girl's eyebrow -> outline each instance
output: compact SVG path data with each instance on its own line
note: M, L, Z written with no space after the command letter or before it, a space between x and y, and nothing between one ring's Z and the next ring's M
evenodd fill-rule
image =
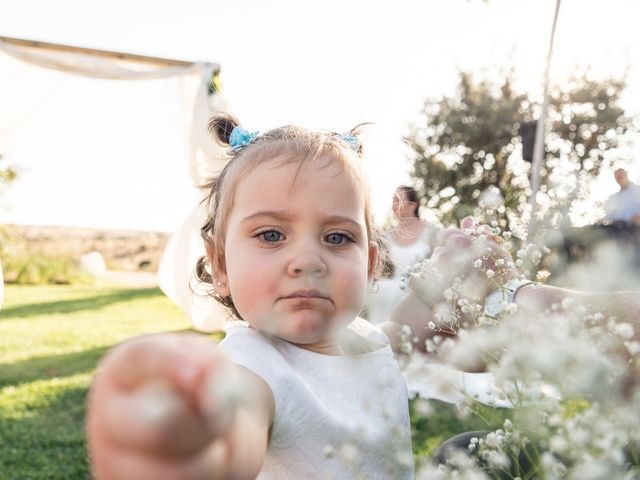
M273 218L281 220L289 220L292 216L290 212L286 210L265 210L256 212L244 218L241 222L243 223L262 218Z
M288 210L265 210L256 212L242 219L241 223L249 222L261 218L272 218L284 221L291 220L293 216ZM331 215L323 218L323 223L328 224L343 223L352 224L353 226L360 227L361 223L350 217L339 215Z

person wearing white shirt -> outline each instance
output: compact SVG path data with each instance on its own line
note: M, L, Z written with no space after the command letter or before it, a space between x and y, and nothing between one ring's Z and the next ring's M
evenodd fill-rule
M603 219L604 222L625 222L631 224L640 224L640 186L633 183L629 180L627 170L620 168L614 171L615 178L621 189L609 198L605 205L605 209L606 213Z

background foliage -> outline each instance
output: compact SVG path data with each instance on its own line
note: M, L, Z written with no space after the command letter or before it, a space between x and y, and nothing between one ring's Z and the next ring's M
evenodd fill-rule
M495 209L502 226L508 226L515 232L524 225L523 219L530 194L530 164L523 157L531 158L536 121L541 106L531 94L517 92L514 86L514 74L511 70L498 81L461 71L456 91L452 96L425 101L421 120L406 138L414 152L413 176L423 198L445 223L453 223L470 214L479 214L478 205ZM579 197L606 162L606 152L616 148L628 131L635 130L633 121L620 105L620 98L625 86L625 80L616 78L592 79L583 73L551 89L542 184L538 198L542 214L554 209L568 209L573 199Z

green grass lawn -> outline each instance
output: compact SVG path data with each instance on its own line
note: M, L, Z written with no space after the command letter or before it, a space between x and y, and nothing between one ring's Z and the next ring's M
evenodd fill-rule
M5 290L5 303L0 313L0 479L81 479L90 478L85 446L84 426L85 398L98 361L110 347L128 338L144 333L190 329L190 324L181 311L156 288L138 289L88 285L78 286L9 286ZM487 428L487 421L475 416L460 420L455 407L437 402L430 402L428 416L414 403L412 411L414 450L418 461L428 456L445 439L463 431ZM499 425L504 415L487 408L484 414L492 427Z
M5 290L5 303L0 313L0 479L77 479L90 478L85 446L84 429L85 399L92 375L101 356L112 346L128 338L142 333L189 329L189 324L185 316L157 289L129 289L105 286L8 286Z

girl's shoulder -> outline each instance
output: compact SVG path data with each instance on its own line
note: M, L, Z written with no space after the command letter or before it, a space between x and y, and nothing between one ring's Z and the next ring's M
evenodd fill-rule
M275 347L274 343L274 339L256 330L252 327L247 322L239 320L230 320L225 326L225 338L220 342L220 346L223 350L236 347L236 346L244 348L249 346L262 347Z
M233 321L226 327L226 337L217 345L230 361L247 369L262 379L271 389L276 399L279 397L277 393L286 390L287 376L290 370L290 361L283 353L281 342L258 331L249 326L246 322Z
M225 336L218 347L235 361L241 359L245 362L256 358L258 362L264 361L265 357L279 356L275 339L264 334L254 329L247 323L243 321L230 321L225 328Z

